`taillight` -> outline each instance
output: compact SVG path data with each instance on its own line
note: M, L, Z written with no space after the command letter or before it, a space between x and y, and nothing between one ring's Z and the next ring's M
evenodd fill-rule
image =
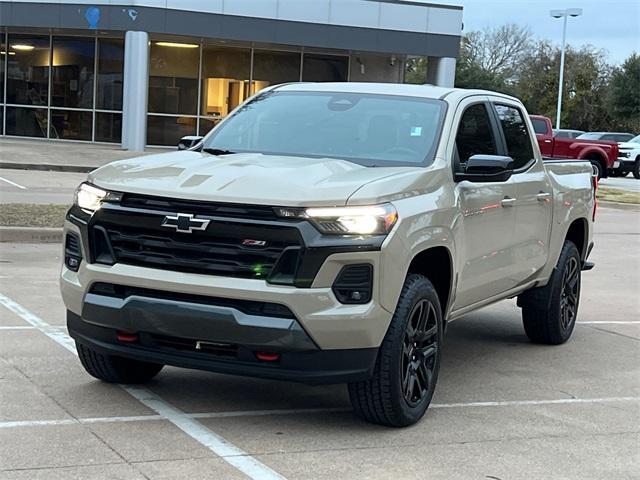
M597 208L597 198L598 180L598 176L596 171L593 167L592 180L593 194L594 204L592 216L592 221L595 221L596 212Z

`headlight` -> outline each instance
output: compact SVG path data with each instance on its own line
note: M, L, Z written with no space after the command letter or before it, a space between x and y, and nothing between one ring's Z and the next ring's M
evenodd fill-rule
M287 217L308 218L322 233L340 235L357 234L361 235L386 234L390 232L398 218L396 209L390 204L384 204L375 206L334 207L322 208L295 209L281 208L276 210L279 216Z
M108 193L107 191L101 189L86 183L82 183L76 190L74 196L74 204L85 210L92 212L99 209L103 200L107 197Z

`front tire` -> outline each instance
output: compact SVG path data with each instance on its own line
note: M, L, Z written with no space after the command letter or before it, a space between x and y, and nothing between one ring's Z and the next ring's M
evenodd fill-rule
M105 382L111 383L128 384L137 384L146 383L158 374L163 367L163 365L144 362L116 356L104 354L98 352L80 343L76 343L77 352L81 362L86 371L94 377Z
M594 170L594 173L597 177L599 181L604 175L604 171L602 166L599 161L595 160L591 160L591 163Z
M547 285L527 291L519 299L519 304L522 308L522 313L524 328L529 339L535 343L554 345L562 344L569 339L574 329L577 316L579 302L581 281L581 259L577 247L570 241L565 241L557 264Z
M431 401L439 372L443 331L442 311L436 291L431 282L422 275L410 274L405 281L393 318L380 348L372 377L368 380L349 384L349 395L356 415L369 422L386 426L401 427L412 425L423 417Z
M633 175L635 179L640 179L640 158L639 156L636 160L632 170Z

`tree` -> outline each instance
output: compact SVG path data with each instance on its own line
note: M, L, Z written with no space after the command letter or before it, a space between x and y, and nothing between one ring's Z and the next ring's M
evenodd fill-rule
M636 133L640 133L640 55L634 52L619 68L615 68L611 76L608 101L609 110L613 118L616 129L630 131Z
M407 60L405 68L405 83L414 84L425 84L427 80L427 59L423 57L414 57Z
M585 46L577 50L568 45L565 55L565 72L561 122L562 127L588 131L608 129L612 119L606 108L606 92L611 69L605 60L605 53L590 46ZM515 88L515 95L521 99L530 113L544 115L554 119L556 115L560 60L560 49L546 41L539 41L522 60Z

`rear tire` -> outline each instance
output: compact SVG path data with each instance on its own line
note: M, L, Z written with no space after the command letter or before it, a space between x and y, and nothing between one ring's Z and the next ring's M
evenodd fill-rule
M144 362L116 356L103 354L91 349L84 345L76 343L77 352L81 362L86 371L94 377L105 382L111 383L130 384L138 384L147 382L157 375L163 367L163 365Z
M632 172L635 179L640 179L640 157L638 158L637 158L633 167Z
M562 344L569 339L574 329L577 316L579 302L581 281L581 259L577 247L570 241L565 241L557 264L547 285L543 287L531 289L520 296L518 303L522 308L523 325L528 338L535 343L554 345Z
M437 293L430 281L421 275L410 274L405 281L393 318L380 348L372 377L368 380L349 384L349 395L356 415L369 422L387 426L402 427L414 424L424 415L431 401L439 372L443 331L442 313Z
M599 161L595 160L591 160L590 162L594 168L594 172L597 176L597 177L599 181L604 175L604 171L602 166Z

